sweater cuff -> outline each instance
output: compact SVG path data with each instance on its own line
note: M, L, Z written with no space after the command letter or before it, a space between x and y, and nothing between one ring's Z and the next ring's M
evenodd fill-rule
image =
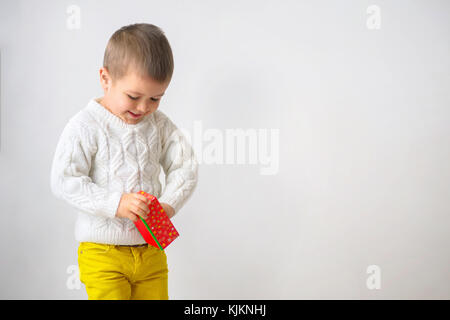
M166 203L170 205L174 210L174 215L179 211L181 202L173 195L170 195L167 193L164 194L157 200L161 203Z
M121 192L111 192L113 193L109 193L108 197L105 201L101 201L102 205L99 209L100 209L101 214L109 218L114 218L116 214L121 198L122 194Z

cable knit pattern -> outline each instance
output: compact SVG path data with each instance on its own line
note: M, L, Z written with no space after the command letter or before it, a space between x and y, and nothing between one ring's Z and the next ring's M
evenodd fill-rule
M146 117L136 124L128 124L98 103L96 99L91 99L86 107L69 119L60 136L53 159L50 182L52 193L58 198L64 200L79 213L75 227L75 240L120 245L130 245L146 243L130 219L115 217L122 194L143 190L156 196L160 202L168 203L178 212L193 193L197 185L198 165L193 149L185 137L171 120L162 112L158 110ZM163 192L159 177L162 166L164 172L166 184Z

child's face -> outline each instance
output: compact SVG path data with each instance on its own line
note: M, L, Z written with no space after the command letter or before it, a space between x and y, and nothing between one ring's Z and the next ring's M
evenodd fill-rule
M128 72L128 74L117 80L113 81L107 70L103 66L100 70L100 81L104 91L104 96L100 102L106 108L125 122L129 124L138 124L143 118L157 110L161 99L171 81L161 84L148 77L141 78L136 72ZM136 118L133 114L139 115Z

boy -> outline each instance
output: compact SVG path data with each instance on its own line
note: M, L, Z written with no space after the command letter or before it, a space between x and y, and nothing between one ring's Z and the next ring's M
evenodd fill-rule
M198 166L191 146L174 124L162 111L157 110L161 99L170 83L174 66L171 48L162 30L153 25L141 23L122 27L111 36L105 50L103 66L100 70L100 81L105 96L91 99L86 107L70 118L63 130L55 151L51 172L51 190L55 196L66 201L78 211L74 237L80 244L78 250L78 261L81 281L85 284L89 299L168 299L168 277L167 258L165 252L146 244L133 222L140 216L145 218L149 212L147 199L137 192L141 190L156 196L170 219L176 214L192 194L197 184ZM159 179L161 165L166 177L166 185L163 192Z

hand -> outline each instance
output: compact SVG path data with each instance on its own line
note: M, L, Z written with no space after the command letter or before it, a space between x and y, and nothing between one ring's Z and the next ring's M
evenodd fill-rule
M140 215L144 219L146 219L150 210L149 210L148 206L150 202L144 195L137 193L125 193L122 195L115 217L121 217L128 218L134 222L138 221ZM163 207L164 211L166 209Z
M164 203L160 203L161 206L166 213L170 220L175 214L175 212L174 208L169 205L170 204Z

